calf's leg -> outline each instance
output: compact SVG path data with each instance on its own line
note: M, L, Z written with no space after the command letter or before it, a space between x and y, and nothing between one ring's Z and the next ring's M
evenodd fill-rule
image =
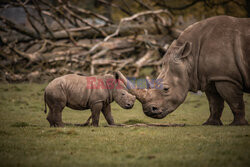
M103 107L102 112L105 118L109 125L114 125L114 123L115 125L114 120L111 114L111 105L110 104L108 105Z
M49 112L47 118L48 122L49 122L51 128L54 124L53 117L53 112L51 108L49 106Z
M220 119L223 111L224 105L224 101L222 97L219 94L216 89L214 84L212 84L205 92L208 100L209 102L210 115L208 119L203 125L223 125Z
M62 121L62 111L64 107L65 106L59 106L61 105L57 106L55 105L52 107L49 106L50 110L49 111L49 115L48 113L47 120L49 121L51 128L52 126L57 127L63 127L64 125Z
M103 105L100 101L100 103L97 103L91 107L91 111L92 115L91 113L92 119L92 125L97 127L99 125L99 121L100 113L103 107Z
M217 90L223 99L227 102L231 109L234 116L234 119L230 125L247 125L248 123L246 119L245 118L245 107L243 99L243 93L241 89L236 85L230 82L216 82L216 86Z
M46 96L46 101L48 106L50 110L49 109L49 113L47 117L48 122L49 120L50 126L59 127L63 127L62 116L62 111L64 108L66 104L66 97L62 94L57 94L55 95L51 93L47 93Z

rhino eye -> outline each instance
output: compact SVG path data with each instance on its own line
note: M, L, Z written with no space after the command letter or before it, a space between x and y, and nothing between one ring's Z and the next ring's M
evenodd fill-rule
M122 93L123 96L126 94Z
M170 88L164 88L163 90L167 92L169 89Z

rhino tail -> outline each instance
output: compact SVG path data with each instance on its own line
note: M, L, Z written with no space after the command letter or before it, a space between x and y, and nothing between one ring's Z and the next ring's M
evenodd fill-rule
M44 94L44 101L45 107L44 112L46 115L47 111L46 98L46 91Z

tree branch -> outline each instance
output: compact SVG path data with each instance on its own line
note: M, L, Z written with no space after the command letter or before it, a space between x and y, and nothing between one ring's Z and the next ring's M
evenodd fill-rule
M100 32L103 36L107 36L107 34L103 31L98 28L87 21L85 20L81 17L73 12L64 5L63 7L70 15L79 20L85 24L91 27L98 32Z
M0 15L0 20L7 26L16 31L32 38L39 39L41 38L35 33L35 32L31 30L26 27L16 24L10 20Z
M161 2L157 1L156 4L157 5L158 5L167 9L172 10L183 10L188 8L194 5L199 2L202 2L204 0L195 0L190 3L186 5L178 7L174 7L170 6L165 3L164 4L162 3L166 1L159 1Z
M85 9L77 7L71 4L69 0L68 3L69 8L71 8L71 9L76 11L77 12L82 13L87 15L91 15L108 23L112 24L113 22L109 19L108 18L97 13L95 13Z
M38 13L39 16L41 20L43 25L45 28L49 33L54 40L55 38L53 32L49 27L46 22L42 14L42 11L39 5L38 4L37 0L32 0L36 9L37 9Z
M34 25L31 19L31 16L33 19L33 17L29 12L24 3L20 0L18 0L19 4L21 5L25 12L27 16L28 21L32 27L36 32L39 37L41 37L41 34L37 27Z

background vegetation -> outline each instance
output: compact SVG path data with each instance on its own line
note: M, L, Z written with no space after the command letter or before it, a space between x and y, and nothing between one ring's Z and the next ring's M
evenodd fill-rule
M101 74L108 73L115 70L120 70L129 76L140 76L151 75L153 78L159 74L161 67L161 60L172 41L188 26L193 23L206 18L219 15L228 15L238 17L250 17L250 4L248 0L140 0L75 0L71 1L63 0L27 0L25 1L19 0L13 1L0 1L0 10L0 80L7 82L15 82L30 81L41 82L52 79L58 76L70 73L79 73L87 75Z

